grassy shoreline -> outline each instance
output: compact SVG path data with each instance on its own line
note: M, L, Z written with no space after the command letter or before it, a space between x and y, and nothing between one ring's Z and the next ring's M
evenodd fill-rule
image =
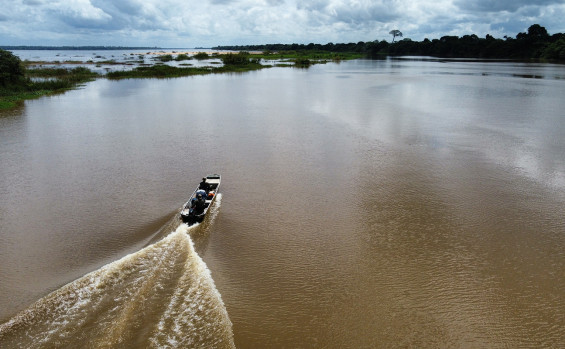
M142 65L130 70L119 70L111 71L105 74L99 74L83 66L94 64L90 61L86 62L73 61L59 62L39 62L25 61L25 78L17 83L5 86L0 86L0 110L11 109L26 100L64 92L68 90L77 88L87 82L100 78L105 78L113 80L141 78L174 78L199 75L230 73L241 73L274 67L291 67L306 68L314 64L322 64L332 61L338 61L361 58L362 54L352 53L339 53L311 51L300 52L292 51L285 51L281 52L245 52L211 55L200 53L190 57L180 52L177 57L166 57L151 65ZM224 65L218 66L180 67L163 64L164 61L173 61L187 60L192 58L201 60L206 59L221 59ZM65 68L65 65L82 65L73 69ZM128 63L122 63L112 62L113 65L131 65ZM54 65L57 67L46 67L42 65Z
M11 109L26 100L39 98L43 96L61 93L76 88L89 81L91 81L100 76L100 75L84 67L79 67L74 69L56 68L26 69L25 75L25 79L6 86L0 86L0 110Z

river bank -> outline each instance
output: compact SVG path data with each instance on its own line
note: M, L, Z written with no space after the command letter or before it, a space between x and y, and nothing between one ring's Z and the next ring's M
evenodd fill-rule
M118 79L141 78L171 78L187 76L226 73L239 73L273 67L289 67L306 68L310 65L359 58L363 55L353 53L311 52L286 51L282 52L263 52L257 51L236 53L231 51L197 50L156 50L144 52L133 50L129 52L107 52L103 54L78 52L47 54L43 51L36 55L34 51L23 54L22 64L25 68L25 83L14 84L0 88L0 109L12 109L25 100L63 92L80 86L89 81L99 78Z

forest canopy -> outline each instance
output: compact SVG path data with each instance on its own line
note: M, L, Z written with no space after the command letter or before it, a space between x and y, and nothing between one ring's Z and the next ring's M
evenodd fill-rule
M528 59L565 60L565 34L561 33L550 35L545 28L538 24L534 24L528 28L527 32L518 33L515 38L510 37L496 38L488 34L483 39L474 34L460 37L456 36L444 36L438 39L418 41L413 41L408 38L391 43L383 40L379 41L333 44L329 43L324 45L311 43L306 45L302 44L279 44L232 46L218 46L213 49L244 51L314 51L353 52L364 53L370 57L395 56L430 56L452 58L477 58L500 59Z

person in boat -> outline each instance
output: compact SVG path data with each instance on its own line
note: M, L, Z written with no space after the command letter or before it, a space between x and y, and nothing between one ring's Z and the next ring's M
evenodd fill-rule
M195 214L199 214L203 212L205 208L205 199L202 193L198 193L194 201L193 199L193 206L194 212Z
M210 187L209 183L206 182L206 178L203 178L199 185L199 189L201 189L205 191L207 195L208 191L209 193Z

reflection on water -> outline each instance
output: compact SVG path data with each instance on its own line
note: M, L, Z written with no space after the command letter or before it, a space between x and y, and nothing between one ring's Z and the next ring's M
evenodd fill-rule
M564 347L565 276L565 179L564 66L538 64L411 60L367 61L360 60L299 70L276 68L247 74L219 75L167 80L96 81L65 95L28 102L20 112L0 119L0 195L3 203L0 212L0 318L21 323L14 315L51 291L72 295L65 283L91 291L91 277L110 270L125 254L129 264L108 283L120 306L119 311L94 287L85 303L67 303L68 315L35 322L30 338L44 338L45 330L74 329L116 319L133 319L132 326L108 325L100 334L87 330L82 340L92 343L119 340L126 346L136 346L135 334L143 328L142 343L175 343L178 325L203 343L242 347ZM210 223L190 232L196 255L187 237L167 224L204 173L222 173L221 213ZM214 282L204 273L187 271L200 268L200 256L211 271ZM206 315L183 316L198 304ZM85 319L72 314L82 306L89 315ZM171 306L173 298L187 293L192 295ZM154 312L143 320L134 311ZM214 283L226 307L219 305ZM131 293L132 303L118 301ZM175 326L164 318L182 321Z

